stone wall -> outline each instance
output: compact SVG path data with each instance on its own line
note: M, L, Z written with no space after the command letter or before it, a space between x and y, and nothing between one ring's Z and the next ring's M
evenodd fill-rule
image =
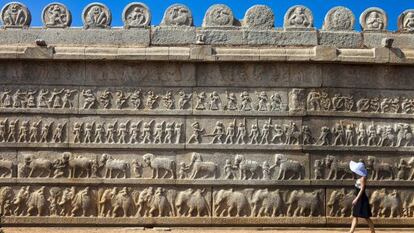
M182 5L174 5L168 9L161 26L148 28L149 20L127 22L125 29L109 29L110 11L102 5L91 5L84 10L85 29L64 28L70 25L68 14L62 24L45 23L47 29L24 28L31 20L7 21L2 13L5 29L0 31L0 207L1 224L11 226L37 225L166 226L265 226L329 226L349 224L354 178L348 167L349 160L365 161L369 174L368 191L376 224L384 226L412 226L414 222L414 176L413 137L414 91L412 85L412 35L407 28L410 24L410 10L403 14L401 33L385 33L387 19L382 11L376 8L368 10L361 16L364 32L353 32L354 19L351 12L344 8L334 8L327 14L323 30L313 30L311 12L304 7L292 7L286 15L284 30L272 30L273 21L263 20L256 22L253 13L273 18L270 10L262 5L251 8L243 21L235 20L227 6L217 4L209 9L201 28L192 27L191 11ZM382 17L382 26L372 26L363 18L372 11ZM96 22L87 17L93 7L97 7L101 19ZM228 20L218 20L214 12L224 12ZM184 17L179 21L172 20L170 10ZM348 23L336 25L335 16ZM360 38L357 44L351 38Z

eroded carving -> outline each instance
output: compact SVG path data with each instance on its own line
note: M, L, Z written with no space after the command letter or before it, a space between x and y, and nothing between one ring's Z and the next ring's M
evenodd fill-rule
M284 17L284 28L287 29L309 29L313 27L313 16L310 10L304 6L297 5L288 9Z
M324 30L333 31L349 31L354 29L355 18L351 10L347 8L343 7L336 7L331 9L330 9L326 16L324 21L323 28Z
M26 28L30 26L31 20L31 15L29 10L26 6L21 3L17 2L12 2L6 5L5 5L1 11L1 17L4 29L5 28Z
M42 14L42 20L45 27L50 28L63 28L70 27L72 21L72 17L71 13L68 8L64 5L60 3L51 3L44 8Z
M379 8L375 7L370 7L363 12L360 17L360 24L363 30L366 31L379 31L387 29L388 19L387 15L385 11Z
M90 4L84 8L82 15L83 24L85 29L92 28L106 28L110 27L111 22L112 18L111 13L108 7L103 4L99 3L92 3Z
M168 26L193 26L193 19L192 14L190 10L187 6L180 4L174 4L169 7L166 10L164 14L163 18L161 22L161 25Z
M202 26L205 27L230 27L234 26L234 18L232 10L227 6L223 4L216 4L209 7L204 17Z
M144 4L139 2L135 2L128 4L124 9L122 14L122 18L124 23L124 27L128 29L129 28L140 28L145 27L150 25L151 21L151 14L148 7Z

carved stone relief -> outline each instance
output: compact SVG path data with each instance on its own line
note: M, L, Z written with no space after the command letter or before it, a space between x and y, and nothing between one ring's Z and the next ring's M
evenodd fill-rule
M398 30L401 32L413 32L414 30L414 9L410 9L401 13L399 17L398 18Z
M355 18L352 12L352 11L347 8L343 7L335 7L330 10L325 17L324 23L323 25L323 29L329 31L350 31L354 29Z
M85 29L92 28L109 28L111 24L112 16L110 11L108 7L103 4L99 3L92 3L87 6L84 9L82 14L82 18L84 26Z
M144 4L139 2L134 2L129 4L125 7L122 15L125 29L126 28L140 28L149 26L151 22L151 14L148 7Z
M210 6L206 13L204 17L202 26L205 27L230 27L234 26L234 18L232 10L227 6L223 4L217 4Z
M193 19L191 11L187 6L180 4L173 4L167 8L164 14L162 21L160 25L163 26L193 26Z
M307 7L299 5L297 5L288 9L284 17L284 28L287 29L299 30L302 29L309 29L313 28L313 17L312 13Z
M388 23L388 19L387 15L385 11L379 8L375 7L372 7L367 9L361 14L360 19L360 24L363 30L366 31L379 31L386 30Z
M72 18L71 12L69 10L65 5L58 3L51 3L44 8L42 14L42 19L43 23L46 28L64 28L69 27L71 26Z
M274 14L272 10L268 6L262 5L257 5L250 7L246 12L245 17L244 15L243 26L244 26L251 30L268 30L273 28L274 26Z
M3 25L4 28L26 28L30 26L31 20L31 15L29 10L26 6L21 3L17 2L11 2L3 7L1 11L1 18Z

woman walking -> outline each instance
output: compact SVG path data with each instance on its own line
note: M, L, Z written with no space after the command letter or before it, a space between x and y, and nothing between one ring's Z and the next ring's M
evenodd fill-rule
M365 191L366 187L367 171L363 162L358 162L350 161L350 170L359 176L355 184L355 190L356 196L352 203L353 207L352 216L353 214L352 224L349 233L353 233L358 223L358 218L364 218L369 226L371 233L375 233L374 225L370 217L372 216L369 201Z

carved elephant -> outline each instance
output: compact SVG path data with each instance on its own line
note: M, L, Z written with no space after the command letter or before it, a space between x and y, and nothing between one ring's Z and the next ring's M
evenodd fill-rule
M12 177L13 173L13 170L15 165L13 161L0 158L0 171L6 171L1 174L0 177Z
M320 197L320 191L306 192L302 190L294 190L290 195L288 200L286 203L288 206L287 215L290 216L320 216L322 215L321 210L322 205L323 207Z
M284 202L280 192L278 189L274 191L270 192L266 189L260 189L255 192L252 197L251 204L251 217L258 217L262 216L273 217L282 216L284 215L283 210L283 204Z
M35 215L35 212L37 216L41 216L45 214L46 206L47 202L45 194L45 186L42 186L41 188L37 190L32 192L29 197L27 203L27 208L28 206L27 213L30 217L31 216Z
M133 205L133 201L127 188L124 187L124 188L117 193L112 199L112 211L113 217L117 217L117 216L119 212L123 213L120 215L123 217L128 217L129 215L130 209L131 209Z
M214 200L214 205L216 216L221 217L236 217L249 216L250 210L249 202L245 194L239 191L235 191L232 189L227 190L223 189L216 193Z
M176 197L175 201L175 205L177 212L177 216L183 216L192 217L194 212L196 213L195 217L210 216L211 216L211 211L208 203L203 195L204 190L198 189L195 190L191 188L188 189L180 192L179 192Z
M113 178L113 176L114 171L115 171L119 172L114 176L116 179L121 174L123 178L127 178L127 172L129 171L130 167L129 162L125 161L126 160L113 159L112 156L111 156L107 154L103 154L101 158L101 162L103 167L104 167L104 178Z
M402 202L400 196L400 194L396 191L398 190L393 190L389 195L385 189L379 189L381 190L376 190L371 194L370 201L369 201L372 207L372 210L373 216L380 217L401 217L402 213Z
M334 217L339 216L343 217L347 216L351 216L350 215L352 211L352 201L354 200L355 196L353 191L346 193L345 189L341 189L343 190L335 190L331 193L328 203L327 201L327 205L330 209L329 216Z

